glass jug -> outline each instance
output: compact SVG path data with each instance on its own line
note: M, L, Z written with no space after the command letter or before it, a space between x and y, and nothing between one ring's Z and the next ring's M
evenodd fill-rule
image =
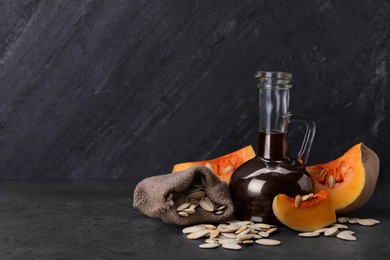
M256 156L239 167L235 170L230 179L229 188L235 208L237 218L243 220L251 220L256 222L277 223L277 220L273 213L272 208L273 198L278 194L283 193L293 198L298 194L305 194L312 193L314 189L314 184L308 173L306 172L305 167L315 133L315 126L314 122L305 116L294 114L289 112L289 103L292 74L284 72L265 72L261 71L256 75L259 79L259 131L258 150ZM288 153L288 142L287 137L288 123L294 121L306 125L306 131L302 145L296 159L292 159Z

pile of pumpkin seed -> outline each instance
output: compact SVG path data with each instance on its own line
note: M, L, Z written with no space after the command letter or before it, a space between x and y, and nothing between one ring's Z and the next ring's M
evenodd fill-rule
M174 201L178 215L182 217L187 217L192 214L196 213L196 209L199 205L204 211L212 212L217 215L223 214L226 207L226 205L219 205L211 200L206 194L204 190L206 183L203 176L200 178L196 178L188 188L181 192L176 192L175 194L171 193L167 196L168 201Z
M345 223L354 224L359 224L365 226L372 226L380 223L380 221L372 218L360 218L338 217L338 223L334 224L329 227L316 230L315 231L299 233L298 235L302 237L317 237L323 234L327 237L335 236L343 240L353 241L357 239L355 235L355 232L351 230L346 230L350 228Z
M220 247L233 250L238 250L242 249L242 245L256 244L268 246L274 246L282 244L280 240L270 239L270 235L278 230L276 225L261 223L255 223L251 221L243 221L234 220L217 226L210 224L200 224L184 228L182 231L189 240L205 238L204 243L199 245L200 248L207 249L217 248ZM355 224L356 223L365 226L372 226L380 223L380 221L372 218L359 218L339 217L338 222L328 227L309 232L298 233L300 237L310 238L308 237L317 237L323 234L327 237L335 236L340 239L344 240L353 241L357 239L353 231L347 230L349 227L343 223Z
M255 223L251 221L240 221L234 220L217 226L210 224L201 224L184 228L182 231L188 239L196 239L205 238L205 242L199 245L200 248L216 248L221 246L224 248L234 250L238 250L243 249L241 245L250 244L254 244L254 243L262 245L273 246L280 245L281 241L269 238L270 235L278 230L277 226L263 223Z

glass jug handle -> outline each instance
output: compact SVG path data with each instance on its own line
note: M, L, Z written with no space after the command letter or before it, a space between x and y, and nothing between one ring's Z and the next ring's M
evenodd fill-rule
M316 127L315 122L308 117L304 115L292 113L290 111L289 116L289 122L294 122L304 124L306 127L306 131L301 148L300 149L297 156L297 161L303 165L303 166L306 165L307 161L313 141L315 133Z

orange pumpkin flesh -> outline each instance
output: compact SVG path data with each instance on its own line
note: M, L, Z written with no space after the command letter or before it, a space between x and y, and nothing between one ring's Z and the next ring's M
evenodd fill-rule
M295 205L295 199L283 194L279 194L274 198L272 206L273 212L279 221L290 228L299 231L313 231L329 225L336 221L336 215L332 205L332 203L326 191L321 191L316 193L314 198L304 201L297 208Z
M337 213L347 213L357 209L364 205L367 202L374 192L379 173L379 158L373 151L362 143L359 143L347 151L344 155L333 161L306 167L306 169L311 175L315 183L315 191L324 190L328 192Z
M200 165L205 166L209 168L223 181L228 183L231 175L234 171L238 167L245 162L253 158L255 155L254 148L250 145L233 152L214 159L208 160L180 163L174 165L172 172L176 172L185 170L191 167L196 165Z

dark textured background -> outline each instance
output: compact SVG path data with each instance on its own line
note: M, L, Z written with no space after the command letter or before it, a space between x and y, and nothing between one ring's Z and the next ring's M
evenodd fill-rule
M40 178L63 179L70 178L137 179L169 172L174 163L216 157L249 144L257 145L257 117L258 95L254 75L257 70L284 70L294 73L294 85L291 97L291 110L306 114L317 121L317 133L310 157L310 164L327 161L336 158L357 142L362 141L378 153L382 162L382 178L388 178L390 151L389 87L390 1L264 1L254 0L220 1L141 0L125 1L69 1L1 0L0 5L0 178ZM291 150L296 149L299 137L291 137Z

